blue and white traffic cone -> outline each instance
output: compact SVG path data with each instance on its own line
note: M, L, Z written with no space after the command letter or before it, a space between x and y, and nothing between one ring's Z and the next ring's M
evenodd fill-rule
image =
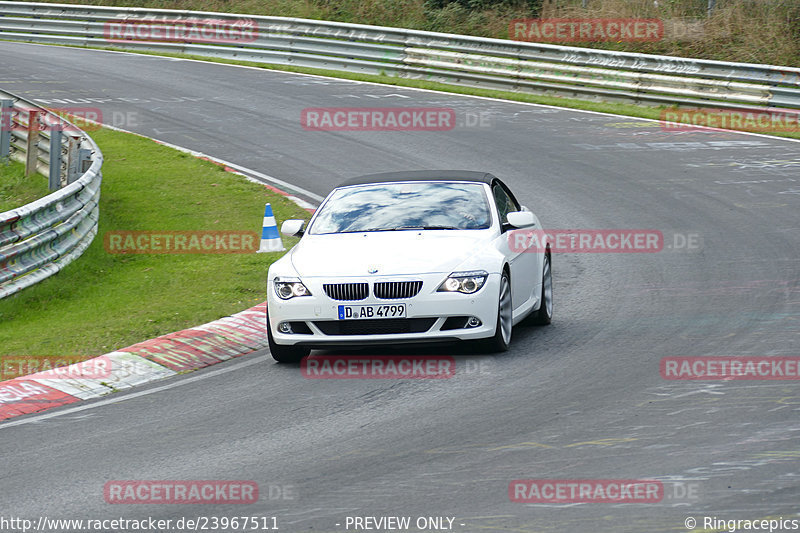
M266 203L265 209L260 247L257 253L263 253L281 251L286 250L282 243L275 218L270 203Z

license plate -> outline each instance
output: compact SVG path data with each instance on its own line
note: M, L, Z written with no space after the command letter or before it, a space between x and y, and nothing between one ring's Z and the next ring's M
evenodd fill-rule
M406 318L406 308L405 304L388 304L386 305L362 305L354 306L338 305L338 320L367 319Z

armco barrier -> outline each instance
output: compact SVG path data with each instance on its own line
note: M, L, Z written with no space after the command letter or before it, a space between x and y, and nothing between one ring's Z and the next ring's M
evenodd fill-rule
M0 144L6 143L0 156L25 162L30 171L39 171L50 176L51 189L59 189L34 202L0 214L0 300L56 273L83 253L97 233L101 176L102 154L92 139L82 131L60 117L16 95L0 91L0 101L4 102L0 123L3 134ZM34 122L42 121L38 126Z
M747 109L773 107L800 109L800 68L737 63L610 51L353 24L289 18L203 12L19 2L1 2L0 7L0 39L81 46L93 46L188 54L201 56L399 76L464 85L587 99L656 105L706 106ZM186 39L138 40L174 26L179 22L212 21L247 29L249 37L232 42L199 42ZM109 30L132 24L146 31L134 36Z

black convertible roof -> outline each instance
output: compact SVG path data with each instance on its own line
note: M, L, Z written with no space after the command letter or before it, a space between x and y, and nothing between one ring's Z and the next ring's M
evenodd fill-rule
M454 170L423 170L419 171L410 171L379 173L360 176L349 179L340 184L339 187L376 183L394 182L415 181L470 181L490 184L497 178L489 173L476 171Z

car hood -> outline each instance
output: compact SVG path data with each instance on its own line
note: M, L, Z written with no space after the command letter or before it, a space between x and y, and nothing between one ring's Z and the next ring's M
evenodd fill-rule
M290 251L292 265L301 277L343 277L352 276L361 277L373 274L378 276L393 275L408 275L430 273L450 273L491 239L491 232L486 230L406 230L396 231L318 235L307 235Z

